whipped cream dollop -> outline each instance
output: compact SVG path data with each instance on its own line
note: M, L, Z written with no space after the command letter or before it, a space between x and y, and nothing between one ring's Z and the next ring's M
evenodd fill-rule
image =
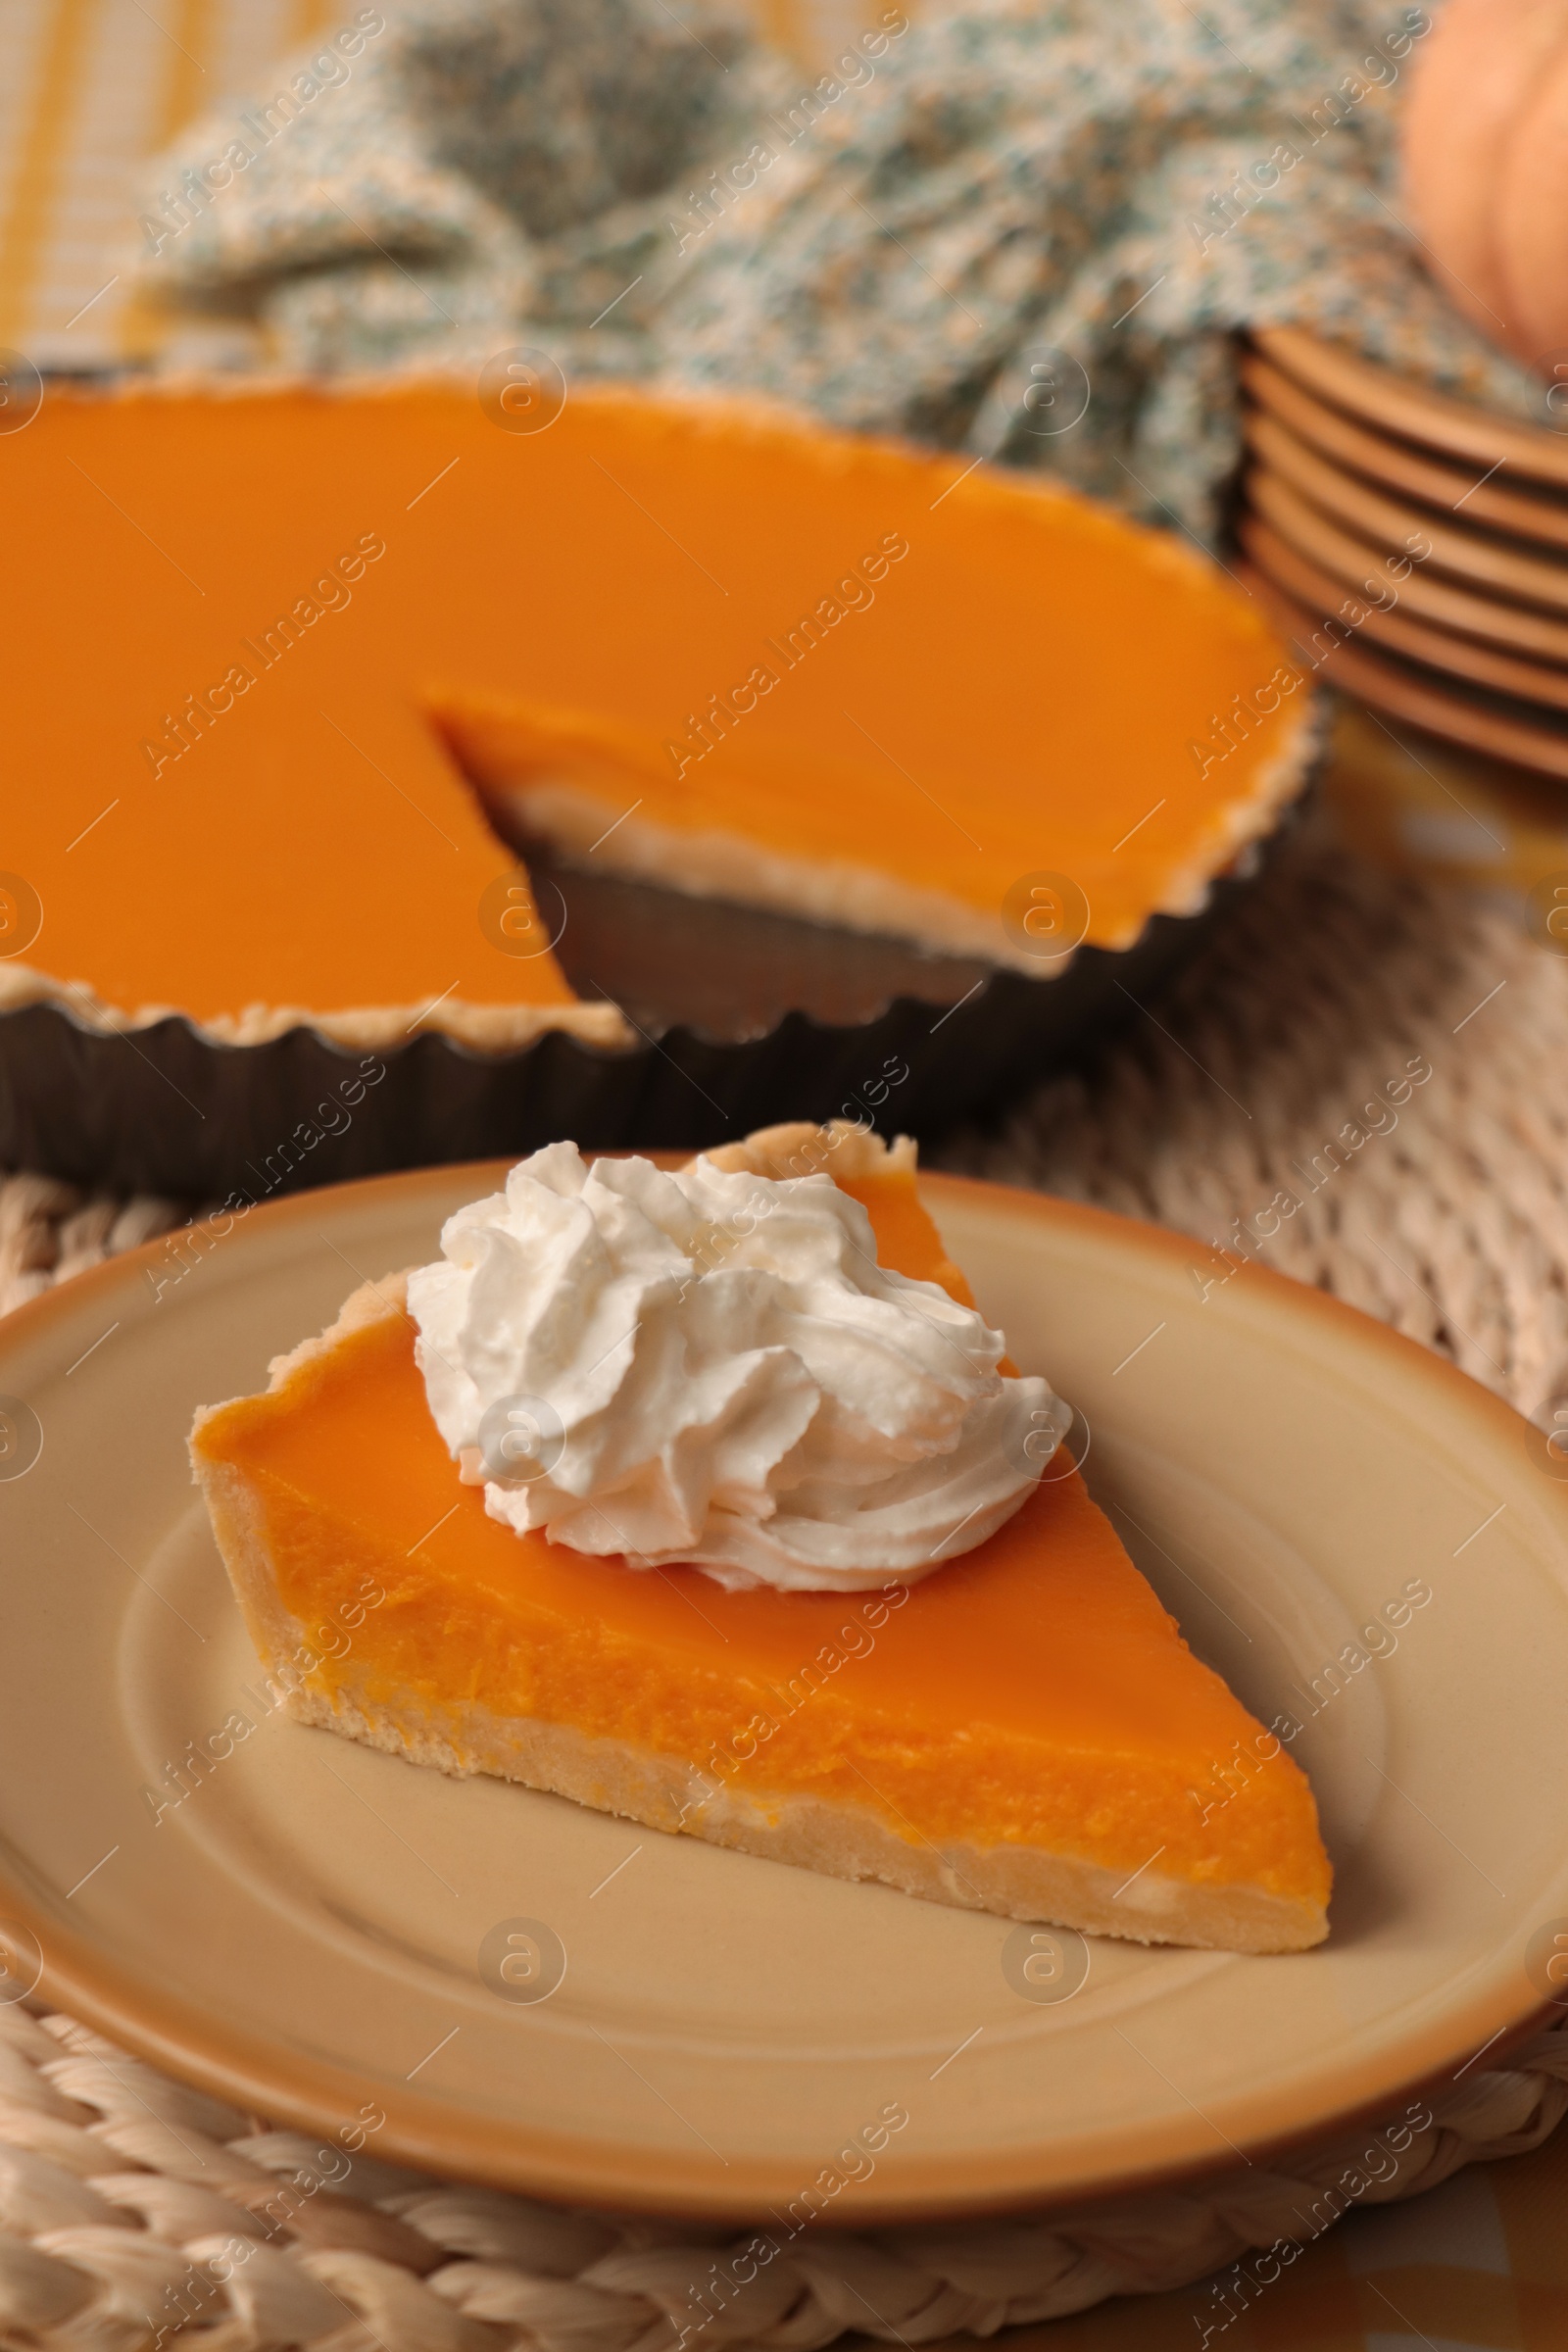
M728 1588L851 1589L920 1578L988 1539L1033 1489L1072 1417L1042 1379L1002 1376L1003 1337L940 1287L879 1267L870 1217L824 1173L779 1180L723 1171L703 1157L670 1174L638 1157L586 1164L572 1143L544 1148L510 1171L505 1191L459 1210L442 1230L443 1259L410 1274L407 1295L431 1413L466 1483L484 1483L491 1516L589 1554L624 1554L636 1566L695 1563Z

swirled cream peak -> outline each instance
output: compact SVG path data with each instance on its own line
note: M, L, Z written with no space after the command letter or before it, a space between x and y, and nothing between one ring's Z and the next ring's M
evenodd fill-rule
M1001 1376L1002 1336L938 1286L879 1267L868 1214L825 1173L782 1180L723 1171L703 1157L670 1174L638 1157L586 1164L571 1143L544 1148L512 1169L503 1192L459 1210L443 1228L441 1260L413 1272L407 1288L430 1411L466 1481L484 1484L490 1515L590 1554L624 1554L636 1565L697 1564L728 1588L846 1589L918 1578L983 1542L1025 1499L1070 1417L1043 1380Z

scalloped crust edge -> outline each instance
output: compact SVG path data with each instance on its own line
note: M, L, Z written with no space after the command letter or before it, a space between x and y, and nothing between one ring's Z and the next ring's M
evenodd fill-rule
M905 1836L865 1808L784 1792L717 1787L690 1764L624 1740L599 1738L542 1719L503 1716L468 1702L404 1706L359 1691L314 1689L292 1660L309 1647L308 1629L282 1604L262 1510L243 1474L229 1463L204 1460L193 1445L193 1461L215 1533L264 1670L291 1719L457 1778L486 1775L556 1794L643 1825L851 1882L874 1880L925 1900L1143 1942L1257 1953L1309 1949L1328 1933L1324 1907L1256 1886L1191 1882L1148 1867L1132 1879L1070 1853L1041 1847L957 1841L942 1847ZM368 1285L348 1302L334 1333L391 1312L386 1286ZM331 1331L273 1363L273 1387L330 1348Z

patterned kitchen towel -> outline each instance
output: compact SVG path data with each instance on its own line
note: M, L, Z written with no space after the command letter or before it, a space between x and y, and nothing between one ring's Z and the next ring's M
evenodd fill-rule
M166 301L262 319L282 365L330 370L443 364L472 370L499 348L546 348L568 376L611 372L682 386L760 389L848 427L890 430L1057 473L1133 511L1211 538L1238 452L1232 331L1252 322L1305 322L1420 377L1521 416L1536 413L1531 380L1476 337L1433 285L1399 209L1395 135L1399 95L1430 14L1383 0L984 0L911 24L901 7L865 0L865 25L815 76L707 1L466 0L375 0L285 64L244 103L211 114L184 134L149 186L139 227L144 283Z

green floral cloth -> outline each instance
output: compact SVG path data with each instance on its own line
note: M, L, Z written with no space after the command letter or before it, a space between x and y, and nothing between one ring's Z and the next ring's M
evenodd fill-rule
M571 379L610 372L676 386L760 390L849 427L896 432L1058 474L1132 511L1212 538L1238 456L1234 333L1251 323L1305 323L1438 385L1518 416L1539 415L1533 381L1477 337L1438 292L1403 215L1395 149L1399 101L1430 14L1388 0L988 0L917 22L869 0L863 28L814 76L726 16L653 0L417 0L410 8L365 7L255 93L192 128L150 185L141 228L147 285L197 310L258 317L281 365L322 370L479 366L501 348L543 348Z

